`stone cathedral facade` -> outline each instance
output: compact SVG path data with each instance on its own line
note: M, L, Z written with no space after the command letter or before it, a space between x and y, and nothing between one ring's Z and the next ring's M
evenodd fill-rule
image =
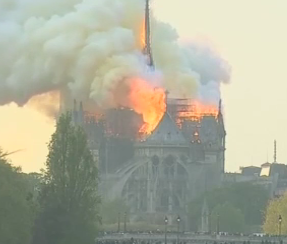
M154 223L163 223L164 216L168 216L172 222L179 214L183 222L187 224L187 207L190 201L205 191L220 185L223 176L225 163L225 131L223 117L221 111L221 101L215 112L197 114L191 100L185 99L166 99L166 112L152 133L144 136L138 136L139 131L143 124L142 116L127 108L110 109L100 114L93 114L84 109L82 104L74 104L73 115L74 123L82 126L87 133L90 147L99 165L100 179L100 191L103 198L111 200L119 198L124 199L130 210L129 216L131 221L146 221ZM146 38L143 52L148 58L148 65L152 70L154 66L151 50L151 45L149 15L149 1L146 0L145 18Z
M163 216L170 216L170 220L175 219L177 215L186 216L187 206L190 201L204 192L220 185L224 170L225 137L226 135L220 106L216 115L205 115L201 117L184 119L179 122L177 115L174 111L175 100L167 102L167 109L157 126L151 134L139 139L130 136L132 130L137 131L138 126L130 126L135 123L128 123L128 120L135 121L132 111L124 109L109 111L114 115L107 116L102 120L94 117L88 116L81 105L73 111L74 122L83 126L87 133L91 149L99 164L100 180L100 191L103 198L111 200L119 198L124 199L130 210L130 221L140 221L147 220L154 223L162 221ZM121 135L119 129L126 132ZM125 121L120 122L121 118ZM119 128L123 126L128 128Z

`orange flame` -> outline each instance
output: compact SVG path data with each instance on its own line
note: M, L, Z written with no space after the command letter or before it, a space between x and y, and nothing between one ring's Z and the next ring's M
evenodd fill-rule
M195 121L200 122L203 117L208 116L217 117L218 113L218 109L216 105L209 104L205 104L198 101L190 101L187 105L179 106L179 108L176 112L177 123L181 128L181 123L185 120Z
M208 105L201 103L197 101L193 101L191 105L188 105L189 108L188 111L179 112L178 114L180 117L193 118L200 119L204 116L216 116L218 112L218 110L216 106L214 105Z
M142 22L141 33L141 43L140 43L142 51L146 46L146 40L145 25L145 21Z
M129 95L129 99L131 103L134 110L138 113L143 115L143 119L145 123L141 129L140 128L140 133L148 134L152 132L159 122L163 115L165 111L165 93L163 89L158 88L154 88L150 85L144 80L140 78L133 78L131 81L131 90Z

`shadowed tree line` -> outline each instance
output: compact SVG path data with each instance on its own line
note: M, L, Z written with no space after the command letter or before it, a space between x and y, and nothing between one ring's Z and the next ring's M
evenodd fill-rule
M232 233L243 232L253 232L257 232L261 230L261 226L263 223L265 209L269 199L268 191L264 188L262 186L250 183L235 183L211 191L206 193L194 201L189 206L189 211L192 230L197 231L201 221L201 211L204 200L207 202L210 215L210 227L211 231L215 232L219 226L219 231Z
M12 166L5 157L6 153L0 151L0 243L15 244L52 244L80 244L78 243L90 244L94 243L97 233L99 218L98 213L100 200L97 193L98 179L97 163L93 157L88 147L86 135L81 128L73 125L70 114L68 113L60 117L57 124L56 131L52 136L48 146L49 151L43 172L40 174L35 173L27 174L22 173L20 169Z
M5 157L6 153L0 151L0 243L8 243L12 244L25 243L30 243L31 238L32 234L30 230L32 229L33 223L35 204L32 197L32 190L28 183L27 179L31 178L34 176L22 174L20 168L17 168L10 165Z

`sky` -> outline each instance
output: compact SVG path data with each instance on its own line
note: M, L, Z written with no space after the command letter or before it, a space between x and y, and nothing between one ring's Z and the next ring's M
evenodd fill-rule
M287 83L286 60L287 54L287 31L286 27L287 19L286 11L287 5L287 0L215 0L153 0L153 11L157 18L169 23L177 30L181 39L185 41L200 37L211 41L224 58L229 62L232 68L232 76L230 84L222 86L222 96L224 107L225 124L227 133L226 156L226 172L238 171L239 166L260 165L268 161L273 161L273 140L277 139L277 162L287 163L287 150L284 150L287 143ZM47 153L47 144L55 127L53 121L40 112L31 107L18 108L14 103L0 108L0 145L5 151L23 150L10 156L12 163L23 168L23 172L37 171L43 167Z

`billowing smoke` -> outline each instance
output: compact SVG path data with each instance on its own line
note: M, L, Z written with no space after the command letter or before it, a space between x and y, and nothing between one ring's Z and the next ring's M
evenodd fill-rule
M193 44L186 47L179 46L177 32L168 25L153 19L152 24L153 29L152 36L153 53L157 70L153 73L148 72L142 52L142 30L144 15L144 0L0 0L0 105L14 102L20 105L25 105L33 96L57 90L68 90L72 97L86 101L92 101L100 107L111 107L121 105L134 106L127 100L136 80L145 81L152 87L160 85L169 90L172 95L179 97L197 97L201 99L218 99L220 83L229 81L229 69L225 62L207 48ZM141 93L141 88L133 92L132 97L137 97L136 92Z
M218 103L220 96L220 84L230 82L231 68L227 62L221 57L217 53L208 43L204 44L197 42L193 42L186 45L185 50L185 54L188 61L189 65L195 72L199 74L200 78L200 86L197 95L198 99L204 102L211 103Z

